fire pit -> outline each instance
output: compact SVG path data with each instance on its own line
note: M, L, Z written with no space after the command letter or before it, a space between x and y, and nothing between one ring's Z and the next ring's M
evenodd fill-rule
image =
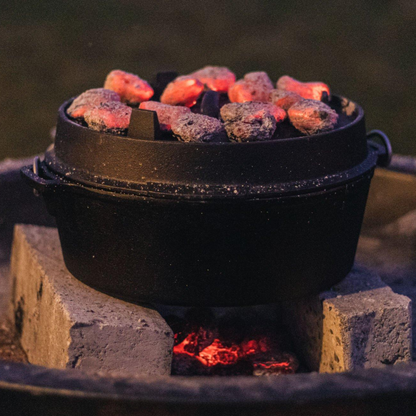
M309 135L294 134L293 126L279 126L279 139L267 141L192 143L175 142L171 133L161 134L156 112L124 106L132 113L126 138L121 136L115 125L111 125L112 133L96 131L71 119L67 113L73 99L60 107L55 142L45 154L44 162L23 169L22 173L36 190L43 194L50 213L56 217L66 265L73 275L85 283L103 292L128 300L177 305L222 306L263 304L320 292L343 279L352 267L371 177L376 163L386 159L383 147L367 142L363 111L360 106L342 97L322 94L329 104L317 103L327 109L325 115L338 113L335 129L314 134L317 124L305 128ZM201 93L199 81L192 82L192 95L198 89L195 99L175 95L175 86L190 82L187 77L180 77L166 88L162 101L177 100L191 106ZM202 97L202 108L214 114L215 99ZM243 89L260 77L265 82L263 73L247 77L239 84ZM109 118L112 110L104 103L102 109ZM257 112L248 123L256 126ZM272 117L265 109L259 117ZM102 117L95 113L90 117Z
M0 368L1 389L0 393L4 411L11 415L56 413L84 415L96 412L126 414L183 414L266 415L271 414L300 415L350 414L367 415L413 414L415 410L415 372L414 364L340 374L300 374L274 378L236 377L219 378L196 377L192 378L143 376L132 379L99 377L68 370L62 371L33 366L1 363ZM25 199L19 199L19 208L31 207L34 200L28 192ZM32 216L41 211L40 206L35 213L27 209ZM24 221L26 217L21 214L18 221ZM10 197L15 197L15 192L10 190ZM17 180L14 189L20 189ZM18 217L15 211L13 218Z

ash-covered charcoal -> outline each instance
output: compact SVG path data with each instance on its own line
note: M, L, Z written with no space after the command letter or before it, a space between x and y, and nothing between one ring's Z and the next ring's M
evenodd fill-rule
M320 82L307 82L303 83L289 76L286 75L279 78L277 82L277 89L281 90L294 92L298 94L302 97L306 99L311 99L320 101L324 98L330 97L330 91L329 86L324 83Z
M104 84L104 88L114 91L120 95L122 103L123 102L130 105L135 105L148 100L153 96L154 92L151 86L147 82L136 75L119 70L113 70L108 74Z
M230 87L228 94L229 98L232 103L240 103L250 101L268 102L270 94L273 89L273 84L266 72L257 72L247 73L244 77L244 79L239 80Z
M178 353L173 355L172 360L171 374L181 376L204 376L211 375L211 368L206 366L198 360L195 356L184 353Z
M233 103L224 105L220 110L221 116L225 124L225 128L230 139L237 142L258 141L263 141L271 139L276 129L276 120L270 108L275 106L262 103L256 103L249 102L245 103Z
M160 125L161 130L167 131L171 131L171 126L174 120L185 114L190 113L190 109L188 107L178 106L174 106L154 101L147 101L141 103L139 107L141 109L155 111L157 114Z
M328 105L316 100L303 100L290 107L288 111L289 120L296 129L305 134L309 135L333 129L338 120L338 115L335 110L331 109Z
M235 83L236 79L235 74L226 67L212 66L207 66L190 74L190 76L197 79L207 87L208 89L222 93L228 92L229 88Z
M267 361L255 361L253 364L253 376L274 376L288 374L295 374L299 367L299 363L297 359L292 354L286 353L280 353L278 359L274 359Z
M172 106L180 105L188 107L192 107L197 101L204 89L204 85L197 79L191 76L180 76L173 81L169 83L164 91L161 96L160 101L165 104L174 105Z
M211 366L204 365L197 357L186 354L174 354L172 361L172 367L171 374L181 376L231 376L244 375L248 376L253 374L253 366L251 362L242 360L232 364L218 364Z
M132 111L131 107L119 102L107 102L109 103L104 103L96 107L92 107L85 112L84 117L87 124L91 129L103 132L122 134L128 129Z
M101 104L114 101L115 102L120 102L120 96L115 92L108 89L102 88L88 90L78 96L72 103L67 110L67 114L71 117L77 119L83 119L86 111L91 108L101 105Z
M205 143L222 142L228 141L226 132L221 122L217 119L207 116L199 114L190 113L181 116L172 123L172 130L174 134L180 141L187 142L201 142Z
M294 92L281 90L275 88L270 94L270 102L275 105L280 107L285 110L288 111L290 107L298 102L305 99L298 94Z
M277 123L279 123L286 119L287 115L286 111L282 108L272 103L259 103L253 102L252 104L256 105L257 104L259 109L266 109L272 114L275 119Z

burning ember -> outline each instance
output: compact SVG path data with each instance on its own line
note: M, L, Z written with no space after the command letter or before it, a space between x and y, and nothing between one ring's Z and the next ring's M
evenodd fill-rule
M246 74L242 80L238 80L229 90L229 98L231 102L242 102L253 101L268 102L270 94L273 89L273 83L265 72L252 72Z
M151 86L144 80L135 75L119 70L113 70L107 76L103 88L88 90L76 98L68 108L67 113L77 123L102 132L129 136L130 110L119 105L137 106L141 109L156 112L160 127L165 132L160 138L157 132L152 135L150 126L146 139L169 140L178 140L184 142L212 143L233 141L237 142L262 141L316 134L330 130L345 122L345 117L338 118L344 110L337 112L332 108L338 108L336 102L331 103L329 86L321 82L301 82L288 76L282 76L277 82L277 89L273 89L273 84L266 72L259 71L247 73L242 79L235 81L235 74L226 67L206 66L188 75L180 76L172 72L158 74L155 86L160 101L149 101L154 92ZM131 132L136 131L132 125Z
M196 71L189 75L194 77L204 84L208 89L222 93L227 93L229 89L235 82L236 78L235 74L225 67L208 66Z
M99 106L90 108L85 112L84 117L86 123L91 129L99 131L110 132L117 134L121 134L128 128L132 111L131 107L119 102L112 102L104 103Z
M171 126L173 122L181 116L185 114L190 113L190 109L188 107L178 106L173 106L154 101L148 101L146 102L142 102L139 107L141 109L155 111L157 114L161 129L167 131L171 130Z
M233 103L224 105L221 109L221 116L225 124L225 128L230 139L234 141L241 142L269 140L273 135L276 129L276 116L279 122L283 120L286 116L286 112L282 109L268 103L247 102L245 103Z
M311 82L303 83L289 76L281 76L277 82L277 87L279 90L295 92L305 99L322 100L325 98L330 96L330 91L329 86L321 82Z
M70 106L67 111L70 116L77 119L83 119L84 115L87 110L105 103L115 101L120 103L120 96L116 92L103 88L99 88L95 89L91 89L86 91L80 95L74 100Z
M188 107L192 107L197 101L204 89L204 85L197 79L191 76L180 76L170 83L167 86L160 99L162 103L172 105L182 105Z
M289 108L288 113L289 118L293 126L298 130L307 135L318 133L318 132L331 130L336 124L338 120L338 114L327 105L319 101L313 100L303 100L298 102Z
M113 70L108 74L104 84L104 88L114 91L119 94L122 102L132 105L136 105L144 101L148 100L153 96L154 92L151 86L147 82L136 75L119 70Z
M303 98L298 94L294 92L276 89L271 91L270 97L270 101L275 105L281 108L286 111L288 111L290 107L298 102L303 100Z
M245 328L241 321L236 318L228 322L215 325L211 319L206 320L206 315L204 321L199 327L193 323L189 324L175 333L175 344L173 350L173 363L172 374L179 375L274 375L295 373L299 367L299 363L294 355L284 351L282 344L270 330L258 331L249 325Z

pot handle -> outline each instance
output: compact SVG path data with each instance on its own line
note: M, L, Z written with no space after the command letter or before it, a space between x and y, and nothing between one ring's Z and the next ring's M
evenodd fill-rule
M390 164L392 157L393 153L392 148L390 141L388 137L385 133L380 130L372 130L367 133L367 139L371 147L377 152L378 156L377 165L382 167L386 167ZM382 145L370 139L374 137L382 140Z
M46 178L41 176L43 172L39 156L36 156L33 161L33 165L25 166L21 168L21 174L23 178L27 183L33 187L34 194L38 196L42 193L49 191L55 190L61 183L60 179L56 179Z

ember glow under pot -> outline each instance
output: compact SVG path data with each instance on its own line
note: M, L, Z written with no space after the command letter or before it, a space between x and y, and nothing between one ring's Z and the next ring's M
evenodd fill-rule
M65 112L71 101L64 103L59 111L55 144L45 152L44 161L22 168L22 174L44 198L49 212L56 217L65 263L71 274L86 284L110 295L131 301L178 305L223 306L265 304L319 293L343 279L352 268L371 179L376 163L387 164L389 156L383 146L368 141L362 107L334 95L332 105L340 107L344 123L332 131L311 136L246 143L186 143L171 141L143 140L93 131L72 121ZM370 134L384 137L380 131Z

